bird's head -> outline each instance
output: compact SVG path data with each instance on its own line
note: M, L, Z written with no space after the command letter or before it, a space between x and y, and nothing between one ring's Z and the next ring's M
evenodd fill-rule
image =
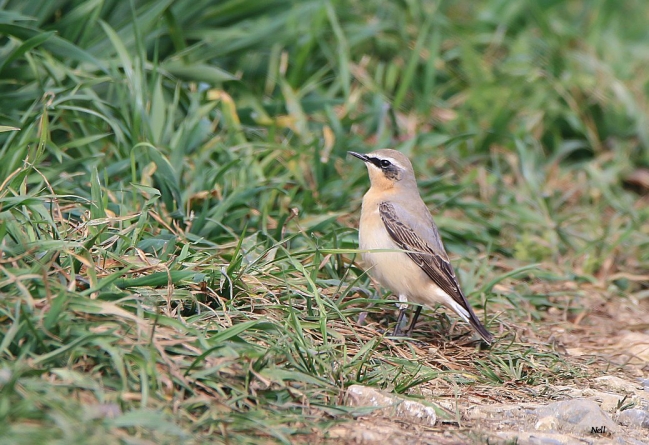
M348 153L364 161L367 167L372 187L380 190L403 186L408 187L416 184L413 168L409 159L404 155L396 150L388 149L382 149L366 154L362 154L350 151Z

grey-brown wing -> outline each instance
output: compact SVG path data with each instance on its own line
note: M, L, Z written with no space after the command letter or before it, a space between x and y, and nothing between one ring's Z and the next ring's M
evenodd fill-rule
M428 242L420 237L414 230L403 222L396 213L393 204L386 202L379 204L379 213L386 228L391 237L395 242L439 287L470 313L471 310L469 304L461 290L453 269L435 229L434 234L438 239Z
M465 315L470 324L481 336L488 343L492 343L493 337L480 321L476 315L462 292L437 230L431 219L429 226L423 227L419 224L417 229L423 232L426 239L421 236L410 226L416 220L402 209L398 209L404 214L399 217L393 204L386 202L379 204L379 212L383 222L390 236L395 242L431 279L438 286L456 302L460 308L466 311Z

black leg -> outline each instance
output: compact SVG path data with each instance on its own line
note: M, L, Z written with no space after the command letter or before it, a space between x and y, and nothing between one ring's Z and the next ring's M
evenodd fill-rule
M403 305L400 309L395 328L393 332L393 336L399 336L401 335L401 331L400 327L404 317L407 309L407 305Z
M412 337L415 325L417 321L422 309L422 305L417 305L416 309L409 327L406 332L406 336L408 337Z

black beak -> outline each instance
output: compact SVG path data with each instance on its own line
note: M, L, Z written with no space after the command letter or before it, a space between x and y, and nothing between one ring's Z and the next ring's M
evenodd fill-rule
M365 162L367 162L369 161L369 157L363 154L351 151L348 151L348 155L349 154Z

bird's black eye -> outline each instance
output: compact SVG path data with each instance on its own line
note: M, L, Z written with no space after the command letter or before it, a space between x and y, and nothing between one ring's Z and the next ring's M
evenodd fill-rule
M380 161L380 164L382 168L386 168L390 166L391 165L390 161L384 159Z

